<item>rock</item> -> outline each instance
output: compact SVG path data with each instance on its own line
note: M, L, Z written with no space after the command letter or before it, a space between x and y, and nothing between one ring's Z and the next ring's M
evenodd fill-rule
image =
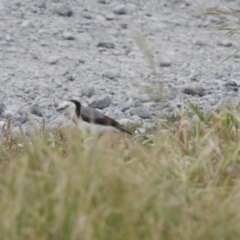
M237 87L237 85L235 81L231 80L226 83L222 85L227 87L228 86L233 87Z
M69 73L65 75L65 80L68 81L74 81L74 78L72 74Z
M143 106L142 102L138 101L140 100L135 100L133 103L133 107L136 107L134 108L138 107L142 107Z
M18 116L20 117L16 117L15 120L16 121L20 123L21 124L23 124L27 122L28 120L29 119L25 116Z
M97 46L98 47L103 48L114 49L115 48L115 44L110 42L99 42Z
M3 118L8 119L12 119L14 116L15 115L13 111L9 110L6 109L3 113L3 115L2 113Z
M119 75L119 71L116 69L108 69L107 71L106 69L104 76L105 76L110 79L116 79Z
M200 46L205 46L206 44L204 40L196 40L195 43L195 45Z
M6 107L5 104L1 103L0 106L0 117L2 115L3 111Z
M170 67L171 66L171 62L169 60L163 59L159 61L159 65L162 67Z
M29 28L33 27L33 24L28 20L26 20L22 22L21 27L24 28Z
M74 35L70 32L68 31L64 31L62 34L62 38L65 40L74 40L75 39Z
M42 114L38 105L39 104L35 104L31 107L30 112L30 113L36 115L40 117L42 117Z
M127 29L128 27L129 26L125 23L120 23L120 27L123 29Z
M72 16L73 14L73 12L71 8L69 8L71 7L65 4L62 4L58 6L55 10L56 13L61 16L68 17Z
M205 94L204 90L200 84L190 84L188 85L187 85L182 89L183 93L191 95L199 95L201 97L205 95Z
M92 16L87 12L83 12L82 16L87 19L92 19Z
M125 4L121 4L119 5L118 5L113 8L113 12L116 14L123 14L121 15L127 14L126 4L125 6Z
M230 42L226 41L218 41L217 45L220 46L227 47L231 47L234 45Z
M106 20L107 20L111 21L116 19L115 15L112 13L107 13L109 14L105 14L105 16Z
M84 59L80 58L78 60L79 63L84 64L86 61Z
M93 102L89 104L89 106L94 108L103 109L109 106L110 106L111 102L111 98L109 96L105 96L101 98L93 101Z
M106 0L97 0L97 2L102 4L106 4Z
M147 118L151 118L149 117L153 114L149 111L149 109L145 107L138 107L136 108L130 109L130 111L129 111L131 116L136 115L142 118L146 119Z
M83 96L91 97L95 95L97 94L95 93L97 93L95 88L93 86L85 85L81 88L82 97Z
M137 94L132 96L134 97L133 98L142 102L149 102L150 100L150 98L148 94Z
M51 56L47 59L47 63L52 65L57 63L60 59L60 57L58 56Z

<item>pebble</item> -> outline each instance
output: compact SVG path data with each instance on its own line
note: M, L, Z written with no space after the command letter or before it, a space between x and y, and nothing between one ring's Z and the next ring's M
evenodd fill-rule
M170 67L171 66L171 62L170 61L166 59L163 59L159 61L159 65L162 67Z
M189 84L185 86L184 86L182 90L183 92L184 93L190 95L197 95L201 97L205 95L205 93L203 87L199 84Z
M115 15L112 13L107 13L109 14L105 14L105 16L106 20L107 20L111 21L116 19Z
M110 106L111 102L111 98L108 96L102 96L104 97L95 100L90 103L89 106L94 108L103 109Z
M62 38L65 40L74 40L75 38L73 34L74 33L72 33L68 31L64 31L62 34Z
M43 116L38 105L39 104L33 104L35 105L31 106L30 113L38 116L41 117Z
M231 47L234 45L230 42L226 41L227 42L223 41L218 41L217 45L220 46L227 47Z
M136 115L142 118L146 119L147 118L151 118L149 117L153 114L149 111L149 109L145 107L139 107L135 108L130 109L130 111L129 112L131 116Z
M55 12L59 15L65 17L69 17L73 15L73 11L70 7L70 6L65 4L61 4L55 8Z
M117 79L115 78L119 77L119 71L116 69L109 69L105 71L104 76L105 76L110 79Z
M84 96L91 97L97 94L97 93L96 89L92 86L88 85L83 85L85 86L81 87L81 92L83 97Z
M97 47L101 48L114 49L115 48L115 44L110 42L99 42L97 45Z
M68 81L74 81L74 78L72 74L69 73L65 75L65 80Z
M3 111L6 107L5 104L1 103L0 106L0 117L2 115Z
M21 27L24 28L28 28L33 27L33 24L28 20L26 20L22 22Z
M51 56L47 59L47 63L51 65L56 64L60 59L60 57L58 56Z
M125 6L125 4L121 4L119 5L118 5L113 8L113 12L116 14L121 14L122 15L127 14L126 4Z

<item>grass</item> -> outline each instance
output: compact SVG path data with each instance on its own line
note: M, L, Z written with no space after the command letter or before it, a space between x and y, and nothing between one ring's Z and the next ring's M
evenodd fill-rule
M138 240L181 239L186 240L201 239L239 239L240 233L240 193L240 119L239 106L218 109L209 116L205 116L192 105L194 113L193 118L181 111L179 119L173 122L159 122L158 131L153 135L137 135L132 138L122 134L108 134L98 138L90 136L83 136L74 129L63 129L50 133L44 130L30 140L21 136L17 139L12 137L10 130L6 139L2 143L0 149L0 231L1 239L19 240L23 239L94 240Z

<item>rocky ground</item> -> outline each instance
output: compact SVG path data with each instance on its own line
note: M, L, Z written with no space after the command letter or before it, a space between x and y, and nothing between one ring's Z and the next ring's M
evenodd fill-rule
M220 65L218 64L230 54L237 50L240 45L237 34L225 40L222 33L210 31L210 27L222 18L215 16L208 16L201 14L209 7L217 7L224 4L240 11L240 1L194 0L130 0L126 1L108 0L18 0L1 0L0 5L0 112L0 124L11 118L17 132L17 125L21 124L27 132L31 117L39 124L45 118L47 127L52 129L57 127L59 123L66 121L65 117L55 111L58 104L66 99L76 99L81 101L83 105L89 105L97 108L118 120L130 119L136 122L142 120L146 121L153 118L159 114L172 114L182 105L181 96L187 98L204 110L213 108L223 101L239 101L238 84L240 84L239 54ZM146 87L159 89L159 85L163 87L165 98L152 98L147 92ZM151 52L155 63L151 64L147 49Z

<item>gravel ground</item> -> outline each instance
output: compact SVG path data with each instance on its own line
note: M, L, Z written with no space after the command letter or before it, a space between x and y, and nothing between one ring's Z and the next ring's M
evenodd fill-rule
M83 105L89 105L118 120L130 119L136 122L142 120L147 121L160 114L173 114L181 105L181 95L177 94L176 90L204 110L212 109L222 101L239 101L238 85L240 81L240 54L220 65L222 60L239 48L238 34L225 40L222 33L214 32L209 29L215 22L222 18L215 16L205 16L201 13L208 7L217 7L224 4L240 11L240 3L236 0L221 1L213 0L131 0L127 1L107 0L34 0L14 1L0 0L0 99L0 123L12 118L13 127L21 124L27 132L31 117L39 124L45 117L47 127L53 129L57 127L59 123L67 121L65 117L55 111L59 103L68 99L76 99L81 101ZM158 87L161 83L166 94L165 98L159 101L150 97L143 86ZM157 76L153 74L153 68L149 67L149 59L143 48L137 43L140 35L144 37L146 44L154 59Z

